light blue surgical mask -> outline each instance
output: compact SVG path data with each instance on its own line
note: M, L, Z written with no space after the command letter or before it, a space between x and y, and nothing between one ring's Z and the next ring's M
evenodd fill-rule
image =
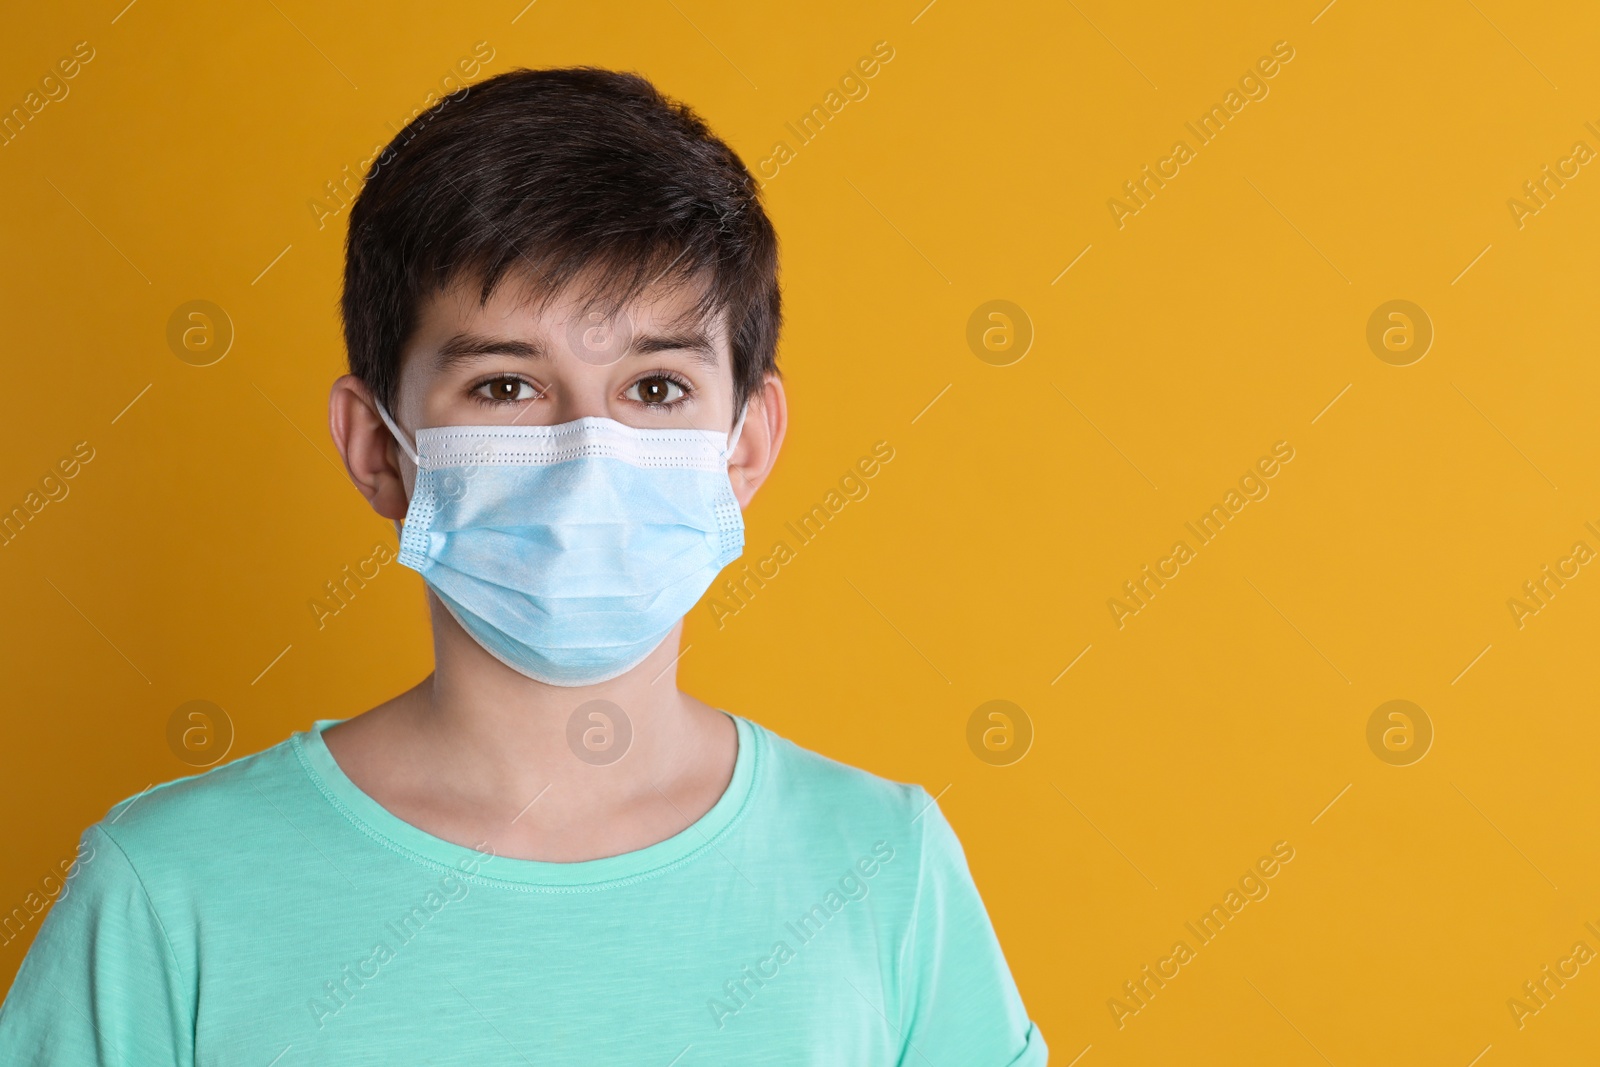
M640 429L598 416L551 426L455 426L418 429L414 448L380 403L379 413L418 472L401 535L399 561L418 572L460 625L493 656L525 676L560 687L594 684L625 674L655 650L726 566L741 554L745 538L741 509L733 493L726 464L743 427L743 412L731 434L693 429Z

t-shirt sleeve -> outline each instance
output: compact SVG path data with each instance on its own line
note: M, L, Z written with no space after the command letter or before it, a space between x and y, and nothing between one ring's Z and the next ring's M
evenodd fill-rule
M923 850L910 936L904 950L906 1022L899 1067L1037 1067L1048 1062L1044 1038L1028 1016L969 869L960 842L935 801L922 790Z
M0 1012L0 1063L17 1067L59 1067L89 1065L139 1065L143 1067L193 1067L193 1013L170 942L135 868L115 841L98 823L83 833L77 865L42 924Z

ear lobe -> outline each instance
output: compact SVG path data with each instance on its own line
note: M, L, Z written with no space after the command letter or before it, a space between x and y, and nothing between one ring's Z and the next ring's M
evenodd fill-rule
M397 443L378 412L376 400L365 383L352 375L344 375L333 383L329 400L329 423L330 433L353 483L380 516L402 522L408 508L408 487Z

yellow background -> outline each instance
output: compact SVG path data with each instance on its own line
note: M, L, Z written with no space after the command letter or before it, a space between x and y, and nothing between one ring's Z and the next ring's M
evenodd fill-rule
M391 564L320 630L309 602L393 535L346 482L325 429L326 390L344 360L336 310L345 214L319 229L309 202L373 153L480 40L495 52L482 71L583 63L639 70L698 109L754 168L879 40L895 55L765 189L782 244L788 322L780 350L794 416L784 458L746 517L753 560L880 440L896 451L869 487L720 630L697 607L680 670L685 688L830 756L936 792L959 833L1026 1002L1059 1063L1562 1064L1593 1060L1600 1033L1600 963L1591 962L1519 1030L1506 1002L1600 927L1594 654L1600 587L1592 562L1520 628L1506 602L1600 526L1594 328L1600 177L1589 164L1520 229L1506 202L1600 126L1594 7L1471 2L1198 5L898 3L385 4L360 12L293 0L227 5L105 2L38 5L10 14L0 45L0 102L9 110L81 39L96 56L0 155L6 364L0 504L9 511L81 440L95 457L0 555L5 620L2 911L20 904L113 801L188 772L166 739L173 709L198 698L226 710L236 757L381 701L426 673L430 652L418 576ZM1106 606L1281 439L1295 459L1123 629ZM1270 887L1119 1029L1108 1005L1280 840L1296 850ZM1295 57L1121 230L1108 205L1280 41ZM1365 342L1371 312L1394 298L1418 303L1437 331L1430 352L1409 367L1382 362ZM225 359L196 368L168 348L168 316L194 298L216 302L237 330ZM1392 698L1419 704L1436 732L1421 762L1392 767L1367 746L1368 717ZM967 747L968 717L995 698L1021 706L1036 736L1019 763L991 767ZM967 347L968 317L993 298L1024 308L1036 335L1021 361L994 367ZM0 950L8 980L33 932Z

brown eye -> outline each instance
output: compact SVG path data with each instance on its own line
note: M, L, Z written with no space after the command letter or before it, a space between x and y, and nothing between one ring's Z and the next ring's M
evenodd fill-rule
M651 376L639 380L629 388L629 397L647 405L660 405L673 403L684 396L684 390L677 382L662 376Z
M485 383L479 387L479 392L491 401L509 402L536 398L538 392L529 382L516 378L498 378Z

